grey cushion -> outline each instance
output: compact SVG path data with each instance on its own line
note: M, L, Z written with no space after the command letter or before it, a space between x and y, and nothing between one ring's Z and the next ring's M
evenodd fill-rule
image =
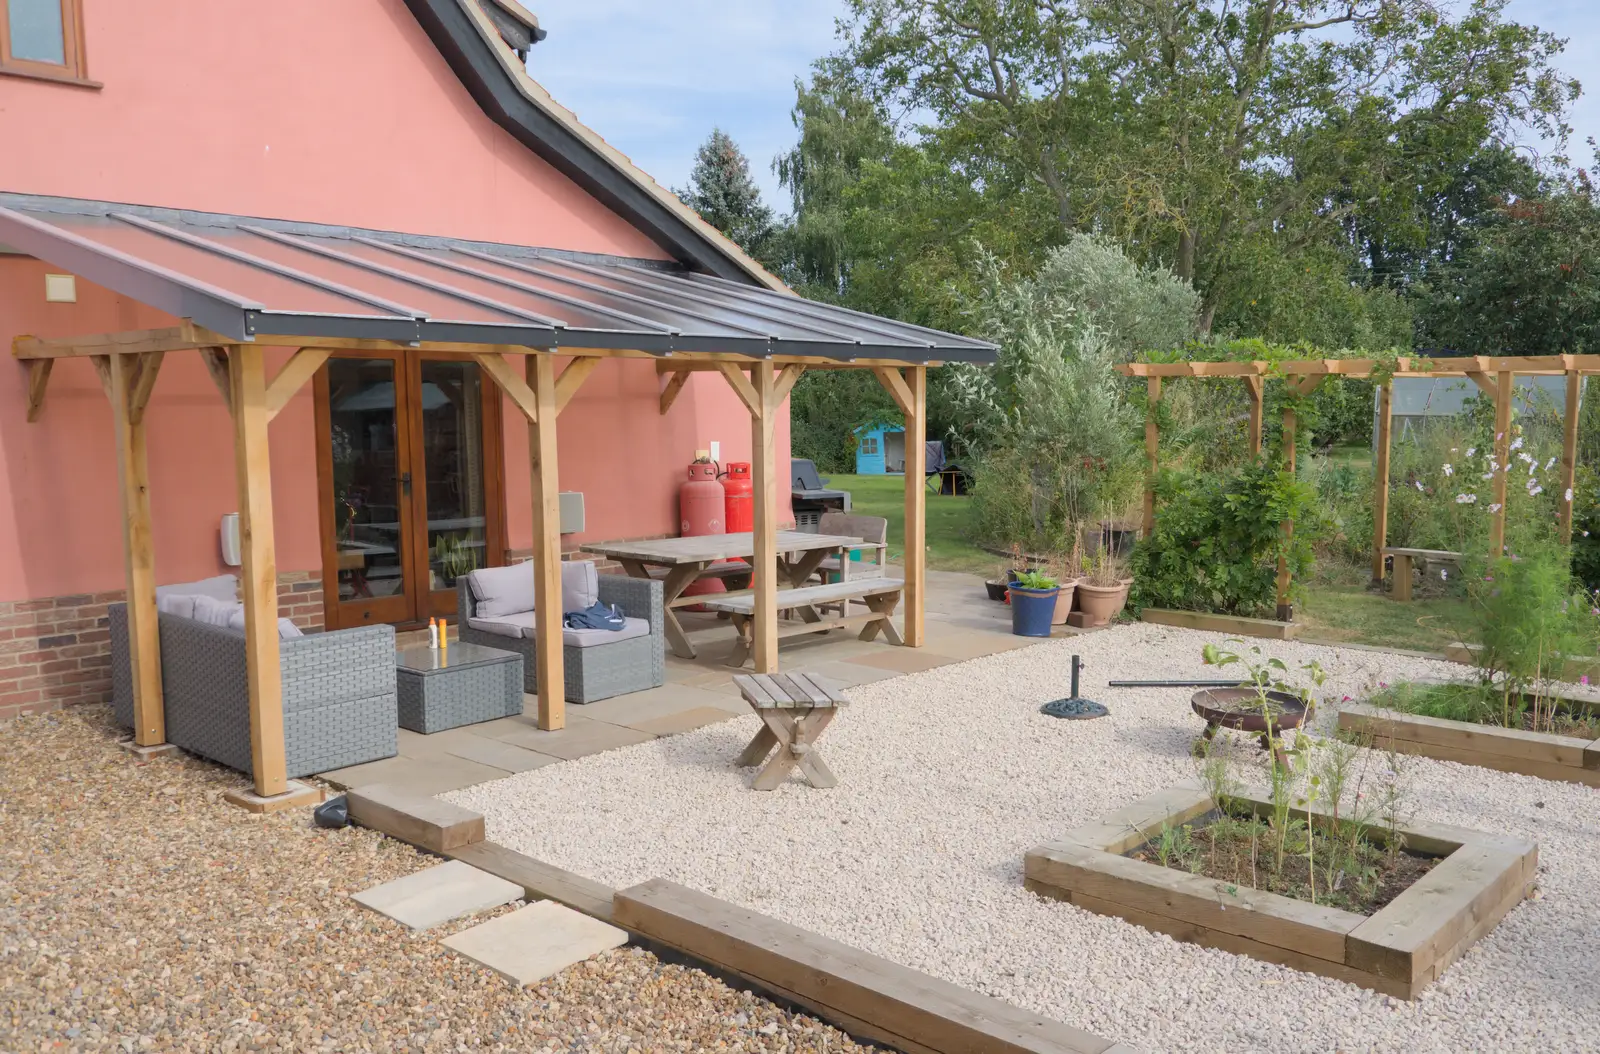
M469 626L480 631L512 638L534 637L535 615L531 610L497 617L475 617L467 619Z
M620 630L563 628L563 645L570 647L585 648L603 645L650 635L650 626L647 620L628 617L625 621L624 627Z
M195 596L188 594L171 594L163 596L159 596L157 600L157 608L159 612L172 614L183 618L194 619Z
M522 612L531 612L534 608L534 563L528 562L502 567L480 568L469 573L468 582L475 601L474 615L480 618L491 619Z
M304 636L303 630L290 619L285 617L280 617L278 620L279 639L292 639Z
M225 574L193 582L174 584L156 587L156 596L158 603L166 596L174 595L205 596L224 601L233 602L239 599L239 585L237 577L231 574Z
M595 565L591 560L563 562L561 569L562 593L562 613L582 611L598 603L598 575Z
M200 622L221 627L228 627L236 611L242 615L242 606L236 602L228 602L204 594L193 597L193 618Z

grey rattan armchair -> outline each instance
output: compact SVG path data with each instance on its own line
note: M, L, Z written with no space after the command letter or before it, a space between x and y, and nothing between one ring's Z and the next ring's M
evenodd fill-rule
M649 622L649 634L586 647L568 645L563 647L565 700L581 704L661 686L665 681L663 596L662 583L613 575L598 575L599 602L616 605L628 617ZM474 617L475 602L467 577L457 579L459 640L522 654L525 691L532 693L537 691L536 642L532 637L510 637L473 628L468 622Z
M393 627L379 624L280 640L285 751L290 779L396 755L398 719ZM247 672L243 632L165 613L159 614L162 678L167 742L245 773L252 773ZM109 605L113 685L113 710L119 725L133 726L133 698L125 603Z

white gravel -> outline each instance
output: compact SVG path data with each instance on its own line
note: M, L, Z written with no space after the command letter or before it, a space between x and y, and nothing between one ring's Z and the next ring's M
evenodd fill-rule
M1585 787L1423 759L1406 766L1418 818L1533 838L1541 844L1541 890L1412 1004L1256 960L1176 942L1125 922L1032 896L1020 884L1025 850L1195 772L1188 750L1199 728L1185 689L1111 690L1107 679L1215 675L1199 662L1200 646L1218 635L1138 625L1015 651L861 687L820 744L841 785L824 793L793 780L774 794L753 793L731 761L757 726L754 716L520 775L444 796L485 813L491 839L620 888L659 875L1148 1051L1600 1051L1600 1002L1594 982L1600 943L1600 795ZM1462 668L1409 656L1262 641L1263 650L1293 664L1315 657L1330 674L1324 696L1360 695L1375 682L1460 675ZM1074 650L1088 663L1082 692L1111 706L1110 719L1059 722L1036 712L1042 702L1065 694Z

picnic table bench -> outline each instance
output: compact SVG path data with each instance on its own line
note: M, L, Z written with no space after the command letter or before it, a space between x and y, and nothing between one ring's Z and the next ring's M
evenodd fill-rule
M779 610L793 610L799 614L800 620L779 622L777 633L779 639L831 630L861 627L859 640L872 641L881 631L891 644L902 645L903 641L891 618L904 589L904 580L884 577L873 577L779 590L776 597ZM742 667L753 651L752 630L755 598L752 594L714 595L701 598L708 609L728 612L732 617L739 638L728 665ZM864 614L850 615L841 607L840 615L825 618L815 609L825 604L843 605L852 600L864 601L869 610Z
M742 696L762 720L764 724L734 762L739 768L760 764L777 746L777 751L753 780L752 789L770 791L782 784L791 769L798 767L815 788L833 788L838 782L814 746L838 709L849 701L840 688L827 679L815 674L795 673L767 675L737 675L732 679Z
M1382 551L1393 559L1393 582L1391 596L1395 601L1406 602L1412 601L1412 574L1414 563L1420 560L1425 568L1434 564L1447 564L1459 570L1463 554L1459 552L1406 547L1385 547Z

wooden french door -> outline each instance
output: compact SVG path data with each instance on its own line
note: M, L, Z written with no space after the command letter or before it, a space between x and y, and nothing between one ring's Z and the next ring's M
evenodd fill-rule
M502 564L505 552L499 391L471 359L395 353L349 351L330 358L315 379L324 598L329 629L373 623L412 625L457 612L455 579L473 568Z

